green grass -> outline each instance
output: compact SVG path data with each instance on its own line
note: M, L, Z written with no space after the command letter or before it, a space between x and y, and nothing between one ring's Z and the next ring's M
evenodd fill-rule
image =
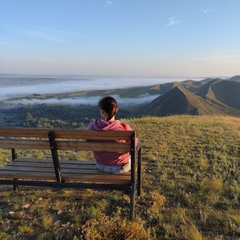
M136 198L136 222L129 221L129 197L120 192L108 192L88 190L57 190L44 188L22 187L20 192L15 192L9 187L0 187L0 239L106 239L204 239L209 240L240 239L240 118L217 116L171 116L162 118L150 117L135 119L124 119L123 122L130 124L132 128L137 130L138 137L143 143L143 169L142 173L143 187L143 195ZM0 152L0 161L4 162L7 151ZM73 158L80 159L87 156L73 153ZM29 208L21 207L27 203L31 204ZM32 153L28 152L21 154L29 155Z

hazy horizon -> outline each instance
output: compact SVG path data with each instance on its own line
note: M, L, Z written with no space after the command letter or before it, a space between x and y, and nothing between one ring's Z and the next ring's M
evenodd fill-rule
M67 76L63 75L59 76L53 75L36 75L0 74L0 85L1 89L0 96L0 100L4 106L15 106L19 104L27 105L30 104L72 104L70 105L83 104L96 105L100 97L101 96L93 97L86 96L80 97L58 98L52 97L48 99L25 99L29 96L48 94L60 94L96 90L103 90L150 86L158 84L162 84L170 82L189 80L184 78L148 78L114 77L106 77L74 76ZM129 104L133 105L151 101L160 95L150 95L146 94L135 98L122 98L118 96L114 96L121 105ZM192 80L204 80L201 78L192 78ZM20 98L17 100L13 100L13 98Z
M148 86L156 84L160 84L175 81L182 81L188 79L180 78L142 78L120 77L101 77L79 76L69 76L63 75L59 76L53 75L22 75L0 74L0 85L2 90L0 94L0 99L11 97L30 95L37 94L44 94L65 93L81 91L98 90L104 90L118 88L125 88L137 86Z
M64 94L80 92L87 91L92 91L116 89L151 86L159 84L162 84L174 82L181 82L187 80L193 80L198 81L206 79L204 78L161 78L148 78L114 77L96 77L73 75L75 76L57 75L38 75L4 74L0 74L0 85L1 89L0 96L0 106L8 107L26 105L44 104L73 105L87 104L88 105L96 105L101 96L94 96L64 97ZM121 97L115 94L114 96L118 101L120 106L135 105L150 102L161 95L154 95L144 94L133 98ZM45 94L53 95L42 99L36 99L36 95L43 95ZM63 94L61 97L55 97L54 94Z

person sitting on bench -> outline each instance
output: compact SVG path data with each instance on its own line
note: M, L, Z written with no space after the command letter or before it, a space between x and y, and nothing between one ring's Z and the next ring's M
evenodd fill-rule
M116 100L112 96L108 96L99 100L98 106L100 111L101 119L98 119L90 123L87 128L89 130L94 130L98 131L101 130L105 131L112 130L132 130L128 124L121 123L120 120L115 120L115 117L118 111L118 105ZM93 152L96 161L96 165L98 169L104 172L113 173L117 174L120 173L125 173L131 170L131 158L129 152L121 153L123 152ZM136 145L138 140L136 138Z

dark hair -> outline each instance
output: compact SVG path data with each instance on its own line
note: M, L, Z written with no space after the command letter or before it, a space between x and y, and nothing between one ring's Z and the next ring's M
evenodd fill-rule
M114 116L115 116L118 110L118 106L117 102L114 98L110 96L107 96L103 98L98 102L98 107L102 109L108 114L107 121L109 121Z

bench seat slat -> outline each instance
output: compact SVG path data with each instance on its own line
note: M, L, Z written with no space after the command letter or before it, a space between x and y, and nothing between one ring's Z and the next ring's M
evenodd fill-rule
M5 166L14 167L33 167L31 168L36 167L34 168L42 167L46 168L53 167L53 164L49 163L44 164L44 167L43 164L39 163L30 163L32 162L28 163L26 162L20 163L22 162L17 162L16 164L13 163L9 163Z
M35 161L38 159L17 159L12 162L10 162L4 167L0 168L1 172L1 169L5 169L6 167L13 168L28 168L34 170L41 168L46 169L48 168L53 169L53 165L52 160L48 159L44 160L39 161L41 162ZM95 161L87 161L86 160L87 164L85 164L85 161L69 160L60 160L61 171L64 172L68 171L71 172L78 171L76 172L83 171L95 170L98 172L102 173L103 175L106 174L97 169Z
M56 179L55 175L54 173L36 172L30 172L22 171L24 172L12 171L1 171L0 174L0 178L8 178L12 179L13 178L22 179L26 179L43 180L50 180L55 181Z
M53 166L53 160L49 159L41 159L23 158L18 158L11 162L8 162L7 165L18 166L24 166L22 165L29 166L44 166L41 164L43 164L47 166L49 165ZM94 161L89 161L71 160L59 160L61 168L67 167L72 168L72 167L81 168L87 167L88 168L96 168L96 162Z
M117 174L119 175L113 174L103 174L103 173L99 171L95 171L94 173L89 173L85 174L80 172L71 172L67 171L66 173L62 172L62 179L67 182L70 181L75 181L80 182L78 181L87 182L102 182L121 183L119 182L129 183L131 182L131 178L130 174ZM39 171L35 172L31 171L21 171L18 169L14 171L0 171L0 178L5 178L14 179L12 178L21 179L43 180L52 181L56 181L55 175L53 171L51 172L43 172Z
M44 159L46 160L40 159L27 159L18 158L20 159L15 159L14 161L7 163L7 165L12 166L53 166L53 163L51 159ZM70 160L59 160L61 168L96 168L96 162L94 161L88 161Z
M44 167L42 163L23 162L18 162L14 164L12 163L7 164L7 166L22 167L33 167L37 168L38 167L42 167L46 168L49 167L53 167L53 163L44 163ZM61 169L67 168L70 169L96 169L96 164L86 164L88 165L80 164L61 164Z
M54 167L52 166L40 166L36 167L24 166L21 165L19 166L12 165L14 166L7 165L3 167L0 170L0 176L2 171L19 171L24 172L22 171L29 172L37 172L35 173L40 172L50 172L54 173Z
M96 165L96 164L95 160L86 161L84 160L59 160L60 164L70 164L87 165ZM27 158L18 158L13 161L14 162L24 162L31 163L29 162L36 163L51 163L54 161L51 159L43 159ZM10 161L9 163L11 163Z
M64 166L61 170L62 174L67 174L86 175L90 175L88 174L95 175L100 175L104 176L107 175L108 177L111 176L117 176L117 178L121 178L123 176L130 175L130 173L120 174L107 174L101 171L95 167L87 168L89 169L83 168L64 168ZM41 173L39 172L48 173L54 173L54 168L52 167L48 167L40 166L36 168L37 167L23 166L10 166L9 165L2 167L0 170L0 178L2 174L7 171L8 172L12 171L13 172L18 172L16 171L22 172Z
M39 165L33 165L35 166L29 165L21 165L17 164L19 165L7 165L1 168L0 171L0 175L1 173L1 171L7 171L11 170L14 171L30 171L35 172L42 171L49 172L54 172L54 167L50 165L43 165L45 166ZM61 171L62 173L67 172L73 172L71 173L78 172L88 174L100 173L99 172L99 170L95 167L97 166L90 166L88 167L83 165L79 166L70 165L68 166L63 166L61 167Z
M49 172L54 173L54 169L53 166L48 167L46 166L33 167L27 166L10 166L9 165L2 167L0 170L0 175L1 177L1 172L7 171L11 171L16 172L14 171L25 172L34 172L38 173L39 172L43 172L47 173ZM64 168L64 166L61 170L62 174L67 173L79 174L83 175L92 174L105 175L105 173L100 171L95 167L94 169L93 167L89 169L83 168L77 168L79 169L73 168Z
M95 175L86 175L88 176L78 175L77 174L75 175L72 174L66 175L67 174L63 175L63 180L67 182L72 181L76 182L80 181L85 182L98 182L115 183L131 183L131 179L130 175L126 175L123 179L123 177L119 178L115 177L115 174L114 177L112 173L110 176L112 177L108 177L100 175L101 176Z
M62 160L61 169L63 181L71 181L94 182L119 183L131 183L131 178L130 173L122 174L108 174L104 173L97 169L94 161L88 161L90 164L87 166L83 164L85 162L81 161ZM55 181L55 177L53 165L51 159L41 160L42 161L37 163L38 159L16 159L0 169L0 178L12 178L23 179L42 180Z
M70 181L79 182L93 182L120 183L131 183L131 178L129 174L124 177L121 176L120 178L114 176L110 177L103 177L103 175L91 175L71 174L64 174L62 180L68 182L72 182ZM37 174L33 172L20 172L6 171L2 171L0 175L0 180L1 178L8 179L14 179L25 180L29 179L33 180L52 181L56 181L55 175L54 174L37 172Z

